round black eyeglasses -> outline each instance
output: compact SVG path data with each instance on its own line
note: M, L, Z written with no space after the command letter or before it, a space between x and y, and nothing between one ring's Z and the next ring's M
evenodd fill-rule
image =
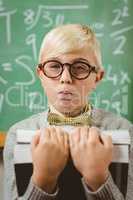
M58 78L63 73L64 67L64 66L68 66L69 67L69 71L70 75L76 79L80 80L85 79L89 76L91 72L97 73L98 71L95 66L91 66L89 63L82 61L76 61L71 64L69 63L61 63L60 61L54 60L49 60L41 64L38 64L38 69L39 67L48 78Z

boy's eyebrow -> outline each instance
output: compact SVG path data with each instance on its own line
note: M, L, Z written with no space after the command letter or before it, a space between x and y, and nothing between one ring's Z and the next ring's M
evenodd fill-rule
M74 61L72 62L79 61L84 61L88 63L90 62L86 59L81 57L82 58L77 58L71 61Z
M72 64L74 62L82 61L88 63L90 66L91 64L87 59L80 57L82 58L77 58L72 60Z
M83 61L89 63L90 64L88 60L84 58L80 57L78 58L74 58L76 59L71 60L71 62L79 61ZM60 61L62 60L57 57L52 57L49 59L47 60L56 60L62 62Z

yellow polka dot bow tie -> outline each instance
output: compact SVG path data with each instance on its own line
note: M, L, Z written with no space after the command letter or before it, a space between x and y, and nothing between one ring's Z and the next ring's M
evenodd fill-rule
M55 125L59 126L64 125L79 126L87 125L88 126L92 126L93 123L94 125L91 115L91 111L90 106L88 107L87 108L84 113L76 117L67 117L60 115L56 113L49 112L48 114L48 118L47 119L50 125Z
M59 125L57 126L66 125L77 126L81 126L85 125L90 126L92 125L92 120L91 118L87 113L81 116L75 117L67 117L61 116L55 113L48 113L48 121L50 125Z

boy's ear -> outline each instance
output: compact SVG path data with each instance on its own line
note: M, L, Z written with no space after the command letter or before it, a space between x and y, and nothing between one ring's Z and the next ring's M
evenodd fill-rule
M42 71L38 66L36 69L36 73L40 80L42 81L43 79L43 75Z
M105 72L103 69L100 69L97 74L96 77L96 83L97 83L103 79Z
M40 74L40 70L41 71L39 67L36 67L36 73L39 77Z
M42 71L38 66L36 69L36 73L39 78L43 77L42 76Z

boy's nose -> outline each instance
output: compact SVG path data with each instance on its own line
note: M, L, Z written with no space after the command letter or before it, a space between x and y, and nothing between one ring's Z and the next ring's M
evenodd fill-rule
M60 79L60 83L70 83L68 84L72 83L72 79L71 75L69 71L69 68L68 67L64 67L64 69L61 75Z

